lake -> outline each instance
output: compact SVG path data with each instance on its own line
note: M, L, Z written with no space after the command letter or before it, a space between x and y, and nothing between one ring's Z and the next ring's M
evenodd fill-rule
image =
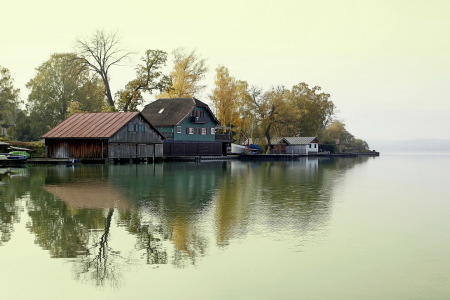
M0 299L9 299L184 299L450 299L450 182L448 175L450 168L450 154L396 154L383 154L379 157L344 158L303 158L297 161L268 162L215 161L199 163L181 162L132 165L93 165L30 167L12 170L12 174L0 172Z

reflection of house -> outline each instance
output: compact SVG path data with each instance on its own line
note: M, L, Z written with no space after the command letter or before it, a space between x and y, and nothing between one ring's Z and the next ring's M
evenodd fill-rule
M203 155L221 155L226 153L225 141L220 139L222 136L216 135L216 127L219 123L207 104L195 98L177 98L173 99L159 99L145 106L141 114L158 129L163 134L166 139L164 142L164 156L181 156L186 155L190 156Z
M309 153L318 153L318 148L319 140L315 137L280 137L272 139L272 153L277 154L291 154L306 155Z
M41 137L45 138L46 152L47 158L69 158L92 159L119 158L149 158L162 157L162 142L164 138L139 112L117 112L115 113L78 113L74 114Z
M129 209L129 200L123 195L122 195L120 190L106 183L99 182L91 183L84 183L60 185L45 185L44 189L60 199L73 208L79 209L84 208L97 208L101 209L106 208L117 208L121 210Z

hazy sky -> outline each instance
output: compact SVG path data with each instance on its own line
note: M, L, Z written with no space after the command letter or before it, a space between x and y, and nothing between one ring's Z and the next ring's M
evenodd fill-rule
M301 81L313 86L321 86L323 91L329 93L338 110L337 117L345 122L349 131L357 137L368 141L381 139L450 138L450 76L450 1L389 0L363 1L352 0L316 1L292 0L264 1L230 0L226 1L200 0L150 1L130 0L121 2L97 0L62 1L43 0L39 1L9 1L1 4L0 65L9 69L25 101L28 92L24 85L35 75L35 68L49 58L52 53L72 51L77 38L91 35L98 29L119 32L123 47L137 54L125 66L112 69L112 87L115 92L134 76L134 65L146 49L159 49L169 52L180 46L196 50L206 60L210 70L205 81L209 86L200 98L206 101L211 91L216 67L220 64L228 67L231 75L266 90L279 84L290 88Z

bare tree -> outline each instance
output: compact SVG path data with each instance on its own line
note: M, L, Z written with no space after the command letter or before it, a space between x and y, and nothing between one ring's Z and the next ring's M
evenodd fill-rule
M114 107L114 100L111 92L109 71L111 66L119 64L122 60L131 54L123 49L120 48L120 42L116 32L114 33L108 34L101 30L97 30L94 35L89 38L82 39L78 39L76 48L78 59L91 70L100 76L105 86L105 94L107 98L107 101L110 106Z

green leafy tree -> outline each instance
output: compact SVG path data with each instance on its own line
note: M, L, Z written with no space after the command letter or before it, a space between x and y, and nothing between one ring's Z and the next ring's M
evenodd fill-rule
M10 72L7 68L0 66L0 125L6 126L13 125L15 118L15 112L18 107L20 103L19 93L19 89L14 88L13 81Z
M170 73L171 81L171 86L158 96L158 98L178 98L193 97L206 87L200 83L205 78L205 73L209 70L206 66L206 60L199 57L195 51L188 52L183 48L179 48L173 51L174 61L173 60L174 66L172 72Z
M47 131L65 119L69 113L73 112L71 108L75 107L80 111L96 112L101 110L104 103L103 88L101 81L91 76L88 68L75 59L76 55L72 53L62 53L58 54L54 54L40 66L36 70L36 76L28 82L26 86L30 91L27 108L28 108L29 116L33 125L31 135L33 139L37 139Z
M292 87L292 90L290 91L288 96L293 107L296 107L299 113L295 126L296 134L290 134L290 135L313 136L318 136L320 133L332 120L334 113L335 106L331 100L329 100L330 96L329 94L321 92L321 88L317 86L310 88L308 84L302 82Z
M147 50L141 59L142 63L137 66L136 71L136 78L125 85L125 89L119 90L116 94L116 102L119 110L125 111L136 111L143 102L144 98L141 92L147 92L151 95L156 89L160 92L168 89L171 85L171 81L170 77L162 73L161 68L166 65L167 57L167 53L161 50Z
M33 126L32 121L29 115L27 115L27 112L20 109L16 111L16 120L13 126L11 127L9 132L12 140L13 139L19 141L31 141L36 139L33 136L32 130Z
M324 129L319 139L325 144L335 145L338 151L342 152L349 151L355 151L359 152L368 151L369 147L368 143L361 139L357 139L345 128L345 124L341 121L335 120Z
M267 143L267 150L269 150L271 145L271 140L274 133L278 135L281 129L293 123L298 115L296 107L291 105L287 96L289 92L283 87L281 86L264 93L259 89L256 88L250 93L253 109L258 119L258 124L260 132L260 137L264 137Z

